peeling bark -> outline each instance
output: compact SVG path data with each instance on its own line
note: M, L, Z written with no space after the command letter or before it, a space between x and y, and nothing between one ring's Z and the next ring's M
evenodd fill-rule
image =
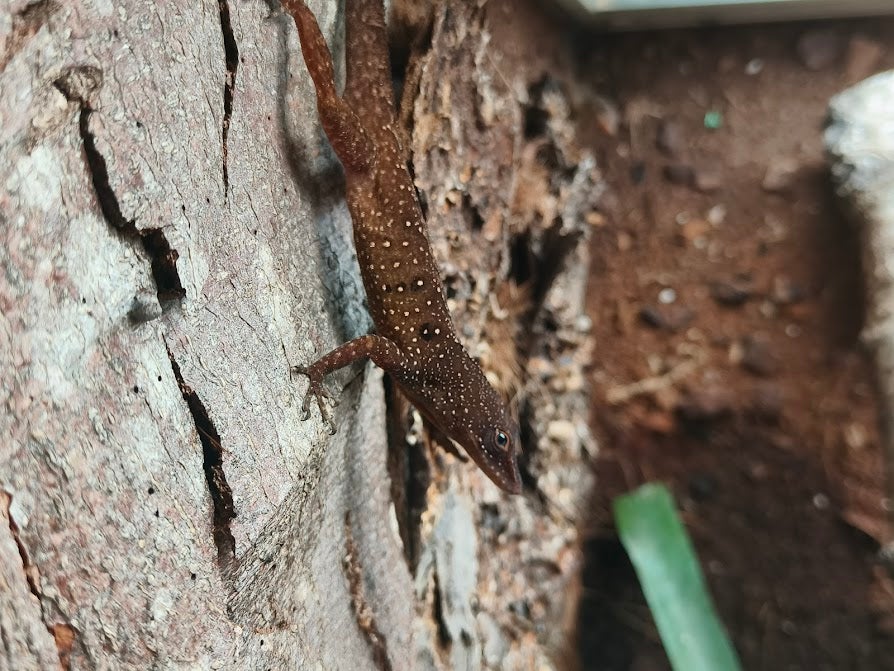
M0 10L0 373L3 409L0 419L0 552L0 669L189 668L271 669L553 668L568 638L567 618L580 559L576 529L590 483L587 393L582 374L591 347L582 301L588 261L586 220L601 194L600 173L574 140L570 69L526 61L511 53L524 30L548 31L515 3L450 3L435 10L428 41L408 40L417 50L404 98L416 180L461 336L499 386L515 397L525 434L526 496L507 499L471 464L427 445L417 421L391 393L389 433L381 373L369 366L343 371L328 381L339 399L331 438L319 420L300 422L303 385L291 379L288 370L369 329L339 168L317 122L314 96L292 25L273 2L10 2ZM323 0L309 2L336 54L341 52L340 10Z
M484 367L517 402L525 452L522 466L527 495L521 499L496 496L482 474L448 455L436 455L418 531L417 596L417 626L417 668L498 669L555 668L570 644L575 582L580 565L577 527L592 483L588 460L595 447L587 425L589 402L582 371L590 355L589 321L582 311L589 260L587 216L597 207L603 187L594 159L577 144L568 91L575 85L563 64L532 58L527 51L513 53L514 45L529 43L535 30L544 54L553 46L540 18L516 4L495 2L479 7L472 3L447 3L436 10L431 49L424 61L412 116L414 165L417 185L433 221L432 238L460 335ZM552 73L566 73L566 82Z

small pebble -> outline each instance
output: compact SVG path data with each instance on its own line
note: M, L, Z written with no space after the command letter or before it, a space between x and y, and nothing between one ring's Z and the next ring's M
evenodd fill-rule
M722 225L726 218L727 210L725 206L721 204L717 204L709 210L706 217L708 222L715 227Z
M777 275L773 280L769 298L775 303L779 305L787 305L800 302L805 296L804 290L790 278L785 275Z
M677 297L676 291L673 288L667 287L661 290L658 295L658 301L662 304L667 305L675 302Z
M711 385L693 390L686 391L680 398L676 407L676 411L681 418L690 421L707 421L719 419L728 415L733 411L734 399L731 389L717 385Z
M653 432L666 435L674 432L676 428L676 424L673 416L670 412L658 410L654 410L649 412L638 421L639 425Z
M736 278L730 281L721 281L713 283L710 288L711 295L717 303L731 307L737 307L742 305L751 297L753 290L752 282L747 278Z
M750 76L754 76L760 73L764 68L765 63L762 59L758 58L754 58L749 61L746 65L744 70L745 74Z
M754 374L764 377L768 377L773 375L778 371L779 365L778 359L773 352L769 343L766 339L755 336L749 336L744 339L742 343L743 349L741 363L745 369Z
M752 393L749 410L758 419L770 422L777 422L781 416L784 403L784 396L782 390L775 382L761 382L756 385Z
M814 495L812 500L814 507L820 510L824 510L828 509L830 504L830 500L828 496L822 493L818 493Z
M771 319L776 317L778 313L778 308L776 304L769 300L765 300L761 302L759 309L761 315L768 319Z
M607 217L603 213L594 210L588 211L585 216L585 221L591 226L595 228L600 228L606 225L608 221Z
M669 156L675 156L679 155L686 144L682 129L679 123L672 120L665 119L660 123L656 140L657 147Z
M790 158L781 157L773 159L768 167L762 182L762 187L765 191L773 193L782 193L790 191L794 185L795 180L800 167L799 163L795 160Z
M694 169L690 165L684 164L676 163L667 165L663 168L663 174L666 180L671 183L689 186L694 183L695 175Z
M720 172L716 168L705 166L696 168L694 175L692 184L697 191L704 193L710 193L718 190L722 185L722 180Z
M707 221L700 219L691 219L680 226L680 235L685 242L692 243L699 239L704 237L711 232L712 228Z
M692 321L694 317L694 312L690 309L681 305L649 305L644 307L639 311L639 316L642 322L654 328L674 332L684 330Z
M840 36L833 30L813 30L805 33L799 38L796 48L802 64L810 70L817 71L827 68L832 65L840 58L843 48L843 42Z
M869 441L868 433L863 425L858 422L852 422L844 427L843 434L845 443L851 450L861 450L866 447Z

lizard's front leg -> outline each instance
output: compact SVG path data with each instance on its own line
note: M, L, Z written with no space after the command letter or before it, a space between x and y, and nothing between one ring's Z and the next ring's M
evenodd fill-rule
M356 338L336 348L308 366L293 366L292 372L305 375L309 378L309 387L302 404L303 421L310 417L310 403L315 398L324 421L328 426L330 434L334 434L336 429L322 399L332 397L324 390L323 381L326 375L362 359L369 359L385 371L398 377L409 369L409 365L404 355L395 343L384 337L370 334Z

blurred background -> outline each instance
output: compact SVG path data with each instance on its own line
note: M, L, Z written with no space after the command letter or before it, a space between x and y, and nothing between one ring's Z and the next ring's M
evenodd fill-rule
M664 481L673 489L722 619L747 669L894 669L894 586L884 550L890 539L883 436L878 432L887 406L876 351L866 343L865 332L874 300L865 257L873 254L864 211L838 196L824 142L831 98L894 65L894 20L889 2L675 2L563 0L577 25L580 66L594 84L583 123L610 188L594 237L589 303L595 331L593 423L602 448L596 465L597 497L589 527L579 623L581 669L623 670L670 669L645 600L610 517L613 498L647 481Z

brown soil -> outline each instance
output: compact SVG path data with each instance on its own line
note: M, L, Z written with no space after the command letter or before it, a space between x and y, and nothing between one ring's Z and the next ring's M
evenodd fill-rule
M596 342L594 423L602 446L579 625L582 669L616 670L669 668L642 595L611 525L611 498L648 481L665 481L675 493L721 615L747 669L894 669L894 591L877 559L879 541L888 539L882 508L883 480L871 364L858 343L863 316L858 239L836 207L823 158L821 130L828 99L854 81L894 63L894 20L767 26L585 38L583 66L606 101L586 100L583 122L612 190L602 221L595 221L590 307ZM720 128L706 128L708 112L720 113ZM770 168L779 174L770 191L762 185ZM630 386L644 379L655 385L645 390Z

